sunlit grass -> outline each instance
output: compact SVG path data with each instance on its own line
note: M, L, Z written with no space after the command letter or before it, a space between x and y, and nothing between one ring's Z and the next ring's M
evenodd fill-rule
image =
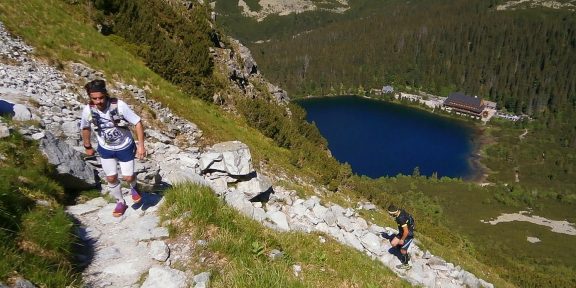
M223 270L218 271L208 264L196 269L214 269L215 274L211 284L215 287L324 287L328 286L343 287L389 287L393 286L408 287L407 283L397 277L379 262L371 259L360 252L340 244L326 236L327 242L322 244L319 240L319 234L283 233L264 228L261 224L247 218L225 204L209 188L191 184L171 188L165 195L166 202L161 211L164 220L170 220L173 230L178 234L191 234L208 241L207 250L212 256L203 255L208 258L215 258ZM271 260L268 255L273 249L283 251L281 259ZM302 266L301 274L294 276L293 265Z
M48 177L50 168L46 160L39 151L36 144L23 138L16 133L8 137L0 140L0 153L4 158L0 167L0 280L8 284L13 277L23 277L41 287L65 287L79 282L79 276L73 266L72 258L73 253L72 248L76 240L73 234L73 222L64 211L63 204L66 198L64 191L59 185Z

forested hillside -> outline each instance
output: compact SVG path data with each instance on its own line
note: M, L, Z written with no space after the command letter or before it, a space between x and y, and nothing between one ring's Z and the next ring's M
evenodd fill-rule
M412 1L408 3L388 3L386 9L354 19L333 23L307 33L300 34L293 39L291 35L279 40L250 45L256 52L257 60L269 77L278 82L295 95L342 93L340 88L379 88L385 85L423 89L432 93L445 95L456 90L491 99L512 112L532 114L549 110L555 111L574 106L576 95L576 53L576 18L573 13L555 10L521 11L497 11L493 8L497 1ZM271 54L277 57L265 57Z
M377 4L367 1L353 2L350 10L343 14L333 14L322 11L271 17L259 23L247 18L242 22L231 4L216 6L223 13L221 24L247 42L266 76L287 89L293 98L314 95L360 94L372 88L392 85L398 90L419 90L445 96L450 92L459 91L496 101L499 108L515 113L531 115L537 122L517 124L518 129L530 128L533 134L521 148L514 142L491 149L487 161L496 173L494 181L514 181L508 172L519 166L530 186L547 190L561 181L560 193L571 193L572 186L567 179L576 172L573 149L576 145L575 109L576 105L576 20L574 12L568 9L550 9L542 7L518 10L500 10L496 8L504 1L436 1L387 2ZM277 33L269 32L277 27ZM549 155L541 158L542 153Z
M144 60L150 68L163 77L189 91L194 91L195 95L205 100L211 99L214 89L214 84L212 80L213 64L208 52L208 47L213 45L212 41L213 31L207 22L208 16L206 9L199 5L193 6L189 12L191 21L183 21L183 15L162 1L129 1L97 0L92 1L95 9L91 15L96 24L100 25L103 34L113 35L113 40L125 45L127 49Z

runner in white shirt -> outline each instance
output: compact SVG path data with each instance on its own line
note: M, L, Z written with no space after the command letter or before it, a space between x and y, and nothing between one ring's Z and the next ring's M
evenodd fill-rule
M123 215L128 206L122 196L120 184L117 173L117 166L119 162L123 180L130 184L132 198L135 204L141 201L141 197L136 188L136 179L134 173L134 162L135 156L142 160L146 155L144 143L144 129L140 117L133 112L125 102L109 96L107 92L104 80L94 80L84 85L91 102L83 108L80 125L82 138L87 155L92 156L96 153L91 144L91 132L95 131L98 144L97 151L100 155L102 167L105 172L110 192L118 200L112 216L118 217ZM138 143L135 143L131 132L128 126L130 124L134 125Z

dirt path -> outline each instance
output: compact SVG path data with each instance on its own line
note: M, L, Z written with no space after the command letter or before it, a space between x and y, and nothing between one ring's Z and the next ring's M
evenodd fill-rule
M521 140L525 139L524 138L528 133L528 129L526 128L524 132L520 135L519 134L519 139Z

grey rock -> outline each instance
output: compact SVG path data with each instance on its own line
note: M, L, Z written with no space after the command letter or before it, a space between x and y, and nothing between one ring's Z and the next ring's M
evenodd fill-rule
M201 171L214 170L226 172L230 175L238 176L247 175L253 172L251 155L247 145L238 141L230 141L213 145L207 152L201 155L199 163Z
M294 276L299 277L301 272L302 272L302 266L297 264L295 264L291 267L293 268L293 272Z
M164 241L157 240L149 243L149 254L152 258L153 259L163 262L167 260L169 256L170 252L170 250L168 246Z
M172 139L164 135L160 132L150 129L146 129L146 135L147 135L154 138L160 142L163 143L168 144L172 143Z
M148 272L148 276L140 288L155 288L159 287L168 288L183 288L188 287L187 282L186 276L184 272L166 267L158 266L151 267Z
M75 121L69 121L62 123L61 128L63 132L67 137L76 139L80 139L80 135L79 122Z
M325 221L325 215L328 210L329 209L321 205L315 205L312 209L314 216Z
M31 282L30 281L20 277L16 279L14 286L14 288L36 288L36 286Z
M199 274L198 274L193 277L194 285L195 288L202 288L209 287L209 283L211 274L210 272L203 272Z
M54 137L50 132L47 132L45 138L41 139L40 144L40 149L47 158L50 163L56 166L58 173L58 179L66 189L88 189L93 187L96 185L94 169L87 164L82 158L81 154L68 145L63 141Z
M290 229L287 216L283 212L279 211L274 211L276 212L269 212L267 213L268 219L269 219L275 224L276 224L279 229L283 231L289 231Z
M254 177L253 177L247 181L238 182L236 189L241 192L245 194L248 199L251 199L271 189L272 184L269 178L259 173Z
M384 247L381 242L382 242L382 238L372 233L367 233L361 238L361 242L364 247L369 251L377 255L380 255L384 253Z
M336 221L337 225L341 228L348 232L350 232L354 231L356 227L352 221L348 218L343 216L339 216Z
M472 288L476 288L480 287L481 283L474 275L467 271L462 270L459 274L459 278L463 283L465 285L468 287Z
M268 257L272 260L277 260L283 257L283 255L284 255L282 251L275 249L273 249L268 255Z
M0 140L1 138L5 138L9 136L10 136L10 131L9 127L5 124L4 123L0 123Z
M358 250L362 251L364 248L360 240L351 233L345 232L343 234L347 244Z
M329 226L336 226L337 224L337 218L335 214L334 214L332 210L328 209L324 214L324 219L325 223Z

